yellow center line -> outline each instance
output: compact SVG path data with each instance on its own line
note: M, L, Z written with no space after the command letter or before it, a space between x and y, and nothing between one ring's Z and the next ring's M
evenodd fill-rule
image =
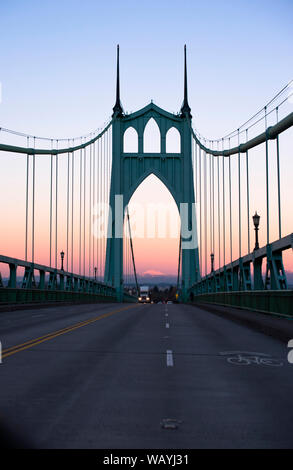
M136 307L137 305L124 307L117 310L113 310L107 313L86 320L81 322L77 322L77 323L65 328L56 331L39 337L11 347L7 348L2 351L2 358L5 358L17 353L35 346L44 342L55 338L59 336L75 330L82 327L102 319L113 315L119 312L127 310Z

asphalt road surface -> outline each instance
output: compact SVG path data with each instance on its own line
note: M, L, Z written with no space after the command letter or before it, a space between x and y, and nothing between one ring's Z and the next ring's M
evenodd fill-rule
M99 304L56 307L0 313L0 340L2 344L2 362L0 366L0 423L17 442L22 439L26 446L37 448L171 449L210 448L293 448L293 365L288 362L287 344L235 322L194 306L176 305Z

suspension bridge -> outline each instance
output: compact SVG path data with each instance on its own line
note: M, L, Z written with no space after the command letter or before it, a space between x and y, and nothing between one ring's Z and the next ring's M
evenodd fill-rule
M120 99L119 46L117 52L117 71L116 100L111 121L101 130L82 137L70 139L46 139L1 128L1 153L21 154L26 159L25 182L25 208L24 257L20 259L1 255L0 261L9 267L9 281L5 288L1 279L1 302L104 299L135 300L124 288L123 268L133 271L136 282L134 292L138 293L134 254L129 217L125 219L126 209L135 189L151 174L156 175L168 188L180 210L181 222L178 271L178 289L182 302L193 300L199 296L202 300L223 303L239 303L254 308L265 309L265 305L287 314L292 297L278 293L277 297L266 291L287 291L288 285L281 252L292 247L292 232L282 236L282 221L279 138L293 124L293 113L288 114L280 120L278 114L290 96L290 85L286 86L262 109L235 131L216 141L205 140L192 127L191 109L188 104L186 54L185 48L184 98L180 113L176 115L163 110L152 102L141 110L130 114L124 113ZM264 246L252 249L250 232L252 219L250 200L252 191L249 172L250 150L263 147L262 157L265 161L266 241ZM48 251L49 264L39 263L35 252L36 238L36 174L37 160L49 159L49 204L47 218L49 222L49 245L41 248ZM160 152L151 154L144 151L144 131L149 119L154 119L160 130ZM270 186L277 181L277 207L275 216L278 226L278 238L273 241L270 232L271 221L270 198ZM166 153L166 139L171 129L176 129L180 137L180 153ZM124 148L124 137L130 129L137 131L137 152L127 153ZM66 257L65 266L59 256L59 234L66 225L66 235L63 241ZM276 150L275 174L269 173L270 142L274 143ZM66 191L61 192L60 163L67 168ZM12 145L3 141L11 136L26 141L26 146ZM183 233L182 205L186 205L187 219L187 233ZM25 269L21 286L17 286L17 270L21 267ZM233 227L238 233L233 241L232 220L235 216L238 226ZM237 171L231 176L232 159L237 160ZM254 129L263 125L263 132L253 136ZM65 207L65 220L60 220L59 212ZM266 292L257 296L248 293L253 290ZM238 207L231 207L234 199L238 199ZM264 280L262 271L264 258L266 262ZM123 245L123 238L127 231L128 241ZM268 119L275 120L274 124L268 125ZM244 223L248 229L246 235L243 229ZM208 255L212 260L208 267ZM232 185L232 178L238 182ZM232 292L242 292L235 296Z
M292 446L290 394L293 383L286 347L293 333L291 322L293 296L285 266L293 247L292 223L283 211L285 190L282 186L282 153L291 153L290 133L293 123L293 112L286 112L292 99L292 81L262 108L233 132L213 141L203 137L193 126L188 94L186 46L184 50L184 96L179 113L170 113L152 102L134 113L124 112L120 95L120 66L118 45L116 99L111 118L104 126L86 135L72 138L45 138L0 128L1 175L15 188L23 230L9 231L10 201L1 196L7 221L2 220L2 235L10 251L0 254L0 281L1 373L7 361L1 388L0 401L13 428L18 430L12 440L18 444L26 434L33 440L22 444L46 447L150 447L173 448L217 446ZM178 247L177 305L138 305L139 288L135 259L135 244L128 205L136 189L150 175L156 175L170 192L178 208L181 225ZM158 152L148 152L144 143L145 130L152 119L160 131ZM177 151L170 150L168 144L169 132L176 132L179 144ZM125 140L130 131L135 138L135 151L126 151ZM260 404L258 387L264 387L265 404ZM26 305L26 311L18 310L20 304Z

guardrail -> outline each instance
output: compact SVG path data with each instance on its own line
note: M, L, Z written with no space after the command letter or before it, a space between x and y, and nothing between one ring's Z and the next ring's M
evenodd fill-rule
M192 303L206 303L234 307L264 313L274 314L280 316L284 316L293 318L293 290L279 291L281 290L273 291L260 291L254 291L246 292L242 291L234 292L223 292L203 294L195 296Z
M189 301L199 301L217 303L225 305L231 305L260 310L265 311L273 311L277 313L276 308L288 314L293 312L293 291L288 290L288 285L282 259L282 252L287 249L293 249L293 233L280 239L226 265L202 278L189 289ZM267 257L267 272L264 282L262 271L262 260ZM280 299L285 299L286 306L272 299L277 298ZM289 293L285 295L280 295L281 291L288 291ZM271 294L274 291L280 294L276 297L276 294Z
M9 276L8 285L5 287L0 273L0 304L9 303L51 302L69 302L95 302L116 301L116 291L113 287L89 277L83 276L62 270L18 259L0 255L0 262L9 265ZM21 282L21 286L18 286L17 279L17 269L20 267L24 268L24 274ZM128 294L124 296L124 301L136 301L136 298Z

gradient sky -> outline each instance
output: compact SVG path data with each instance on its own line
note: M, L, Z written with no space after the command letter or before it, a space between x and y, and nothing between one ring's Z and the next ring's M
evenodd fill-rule
M166 110L177 112L180 108L183 96L183 44L188 44L188 62L189 103L192 109L193 125L204 135L210 138L217 138L235 128L260 108L283 86L292 79L293 5L291 0L270 1L207 1L185 0L181 2L170 0L126 1L62 0L39 1L27 0L12 0L0 3L0 81L2 85L2 101L0 105L0 126L38 135L58 138L79 136L99 127L111 116L115 91L115 78L116 44L120 43L121 77L121 99L125 110L129 112L139 109L152 100ZM2 207L7 219L7 236L2 234L0 250L17 252L22 258L23 244L18 233L11 234L9 226L13 206L23 208L23 194L15 192L15 188L20 187L25 167L20 157L17 171L5 162L8 177L2 175L2 189L7 195L11 209ZM151 263L144 257L145 249L137 243L138 270L142 272L151 269L163 272L176 272L177 254L177 239L164 251L157 245L156 251L163 254ZM286 148L283 199L293 197L290 181L292 174L291 152ZM154 193L168 199L158 183L150 182L138 195L142 200ZM288 234L293 219L288 205ZM174 259L168 265L167 260Z

